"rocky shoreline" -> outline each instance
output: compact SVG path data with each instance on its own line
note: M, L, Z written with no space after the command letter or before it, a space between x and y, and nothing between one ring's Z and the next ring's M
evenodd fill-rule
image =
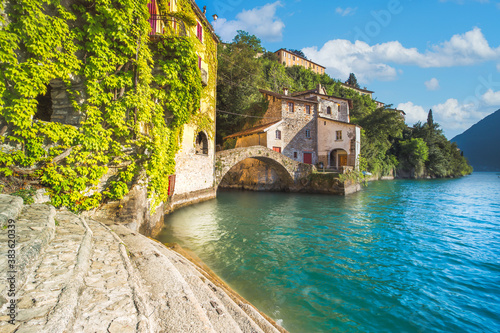
M66 210L56 210L51 206L44 204L23 205L21 198L0 194L0 268L2 272L0 284L0 332L16 333L39 332L287 332L257 310L233 291L202 263L177 246L175 251L160 243L122 225L107 225L87 217L78 216ZM15 240L15 248L9 248L9 240Z

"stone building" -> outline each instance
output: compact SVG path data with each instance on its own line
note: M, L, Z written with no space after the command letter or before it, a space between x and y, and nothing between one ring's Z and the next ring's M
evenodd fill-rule
M327 168L340 170L346 167L357 167L360 149L360 127L349 122L349 110L352 106L352 100L327 95L323 86L319 85L316 89L297 93L290 95L286 88L282 94L264 90L259 90L269 102L268 109L261 120L254 127L233 134L225 138L236 140L236 148L260 145L270 148L300 162L321 165Z
M173 205L177 201L189 202L192 198L214 198L216 192L212 191L214 184L215 142L215 117L217 62L217 46L219 40L205 15L196 4L194 0L189 0L191 14L194 14L197 20L196 25L190 28L186 28L179 19L171 22L173 30L178 34L196 36L198 59L198 66L201 72L202 82L204 89L200 106L200 114L209 118L211 127L200 130L194 123L184 124L182 140L180 144L180 149L176 156L176 174L170 177L171 185L171 194L173 194ZM161 35L165 29L162 25L164 20L155 20L158 9L154 7L157 0L152 0L150 5L152 36ZM180 10L177 0L165 1L171 12L176 12Z
M175 158L176 166L175 173L164 180L169 182L169 206L159 205L154 217L149 217L151 203L144 183L134 185L122 200L111 208L116 210L109 215L125 221L132 214L144 215L146 220L151 220L151 226L146 226L148 230L158 230L164 212L179 206L213 198L216 194L214 188L215 140L215 115L217 63L217 45L219 41L211 25L194 0L151 0L147 5L151 29L148 40L142 42L151 45L165 37L192 36L196 42L197 62L203 87L199 108L199 112L191 122L183 125L179 142L179 150ZM35 121L52 122L79 127L86 118L80 107L88 100L85 76L72 73L64 80L56 78L47 83L46 93L36 98L37 110L34 116ZM102 178L98 190L102 191L107 181L116 174L115 167ZM188 26L181 18L185 16L196 18L195 26ZM126 92L125 88L114 92L114 99L121 98ZM148 134L149 126L138 122L140 132ZM160 15L164 11L175 13L181 11L188 15ZM76 20L74 24L83 31L82 20ZM118 67L117 72L122 68L128 68L128 63ZM154 76L161 70L155 67L153 71ZM70 7L73 1L63 3ZM156 54L152 52L154 62ZM199 126L201 117L203 126ZM136 230L142 230L139 225Z
M295 65L304 67L310 69L314 72L318 74L325 74L325 70L326 68L318 64L296 54L285 49L281 49L275 52L279 59L279 62L286 66L286 67L290 67Z

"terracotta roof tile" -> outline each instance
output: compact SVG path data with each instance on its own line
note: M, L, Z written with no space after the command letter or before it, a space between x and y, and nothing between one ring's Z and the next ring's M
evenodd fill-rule
M280 118L280 120L270 123L263 125L258 126L242 131L232 134L228 136L224 137L224 139L229 139L229 138L245 136L258 133L262 133L268 128L276 124L282 120Z

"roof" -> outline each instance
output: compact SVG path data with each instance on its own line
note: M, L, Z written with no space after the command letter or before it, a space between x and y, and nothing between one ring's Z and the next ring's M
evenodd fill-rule
M196 3L195 0L190 0L191 3L194 10L198 17L202 19L209 29L214 40L218 43L220 43L220 41L216 33L215 32L213 27L209 22L206 17L206 16L200 9Z
M327 68L314 62L310 60L296 54L290 51L283 48L282 48L278 50L273 53L278 53L280 51L285 51L294 55L297 57L307 61L316 65L322 68L326 69Z
M397 109L391 108L387 109L389 110L401 113L404 115L406 115L405 111Z
M351 123L337 120L332 119L328 117L321 115L320 116L319 114L318 119L320 118L324 120L327 120L335 122L340 123L347 125L349 125L357 127L362 128L362 127L356 124Z
M282 121L281 119L274 122L263 125L258 126L242 131L232 134L223 138L223 139L227 139L231 138L238 137L246 136L259 133L263 133L270 127Z
M266 94L272 96L282 99L299 101L303 102L312 103L318 103L318 101L313 100L309 99L301 98L293 96L280 94L275 92L261 89L259 89L259 92L263 93L261 94Z
M292 95L297 96L308 94L317 94L317 95L329 97L337 99L344 100L348 102L351 109L353 106L352 102L353 103L351 99L344 98L332 95L325 95L321 94L318 92L318 88L314 88L316 89L306 90L308 91L297 92Z
M345 87L356 90L368 93L374 93L374 91L372 91L365 89L358 88L341 82L339 83Z

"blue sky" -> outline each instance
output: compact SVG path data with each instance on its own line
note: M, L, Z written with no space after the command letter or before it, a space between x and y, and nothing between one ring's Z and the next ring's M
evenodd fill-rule
M214 0L196 0L200 8L207 5L207 17L217 14L219 19L213 23L216 31L224 41L231 41L237 30L244 30L259 37L267 51L275 51L281 48L300 49L312 60L326 67L326 72L334 78L346 80L350 71L355 73L361 85L375 92L374 97L378 100L404 110L407 114L407 123L411 125L420 120L425 122L429 108L433 108L434 118L441 126L449 139L462 132L481 119L500 108L500 0L347 0L287 0L272 1Z

